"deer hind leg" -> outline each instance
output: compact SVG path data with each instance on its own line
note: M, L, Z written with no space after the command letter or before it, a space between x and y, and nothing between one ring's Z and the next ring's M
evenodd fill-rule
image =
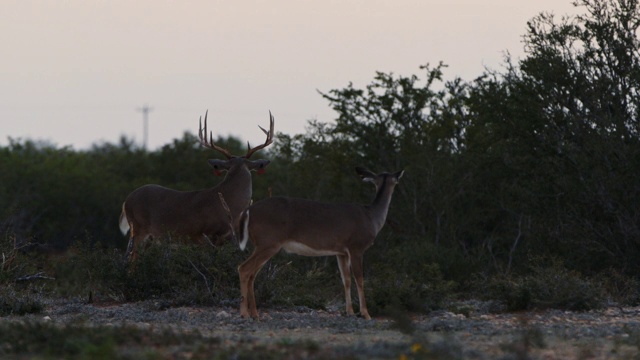
M133 252L135 244L134 238L132 237L130 237L128 243L125 255L125 257L130 263L132 260Z
M337 255L337 260L344 288L345 295L346 311L347 315L354 315L354 312L351 299L351 278L350 261L348 255Z
M131 223L130 224L130 238L128 243L126 252L125 256L129 263L135 263L138 255L137 255L140 244L145 242L149 236L148 232L144 231L139 231L138 227Z
M280 247L276 247L262 248L256 247L254 251L250 257L238 267L238 269L240 280L241 300L240 313L242 317L246 318L250 316L257 319L259 318L255 299L254 286L255 278L261 269L271 257L275 255L280 249Z
M371 318L368 312L365 299L363 283L363 263L362 254L355 255L357 256L351 255L351 265L357 288L359 299L360 313L365 319L370 320Z

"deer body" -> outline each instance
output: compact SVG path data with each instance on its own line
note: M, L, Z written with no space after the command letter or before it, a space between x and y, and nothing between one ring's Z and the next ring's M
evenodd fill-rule
M295 198L276 197L263 200L255 203L242 213L240 223L241 249L245 248L250 239L255 248L251 256L239 266L242 301L241 306L241 316L258 318L253 287L256 275L268 260L282 249L290 253L306 256L333 256L337 257L345 292L347 315L354 314L351 299L351 271L355 277L359 298L361 315L370 320L364 296L362 259L365 251L370 247L384 224L394 188L403 172L392 174L384 173L376 175L359 167L357 170L364 180L373 182L378 190L373 204L365 206L347 203L327 203Z
M250 204L252 193L252 170L263 173L270 160L248 160L254 152L267 146L272 142L273 130L273 117L271 117L271 126L269 132L261 128L267 136L266 144L253 148L249 147L246 155L241 157L233 156L226 150L214 144L211 135L210 140L206 140L206 115L205 117L204 138L202 124L200 128L200 141L203 146L222 152L228 160L209 159L209 163L217 174L226 171L226 176L220 184L212 188L194 191L179 191L153 184L145 185L135 190L128 196L123 204L120 219L120 228L124 235L130 230L130 238L127 250L127 257L131 260L135 260L137 252L137 245L151 237L158 237L168 233L174 235L187 237L197 241L217 241L228 236L242 211ZM228 210L223 206L220 195L228 205Z
M145 185L133 191L124 202L121 220L121 229L124 233L131 228L132 236L145 238L149 236L156 237L169 232L180 235L202 240L226 236L229 231L226 212L220 203L218 193L222 194L230 205L230 209L234 219L250 204L252 193L252 181L249 167L260 166L264 167L269 164L267 160L262 160L257 164L250 163L242 164L248 160L237 158L237 163L219 185L212 188L195 191L179 191L153 184ZM137 204L148 204L141 207Z
M250 234L251 240L255 243L259 237L268 236L281 244L283 249L290 253L307 256L346 255L347 247L347 241L351 246L370 247L377 232L368 220L367 208L363 206L354 204L332 204L297 198L274 197L256 202L247 212L251 218L260 219L259 223L249 221L250 231L244 234L242 246L246 244ZM302 219L314 219L314 222L306 222L304 227L299 226ZM330 244L327 239L335 240ZM273 212L274 207L279 211ZM326 224L333 224L327 228Z

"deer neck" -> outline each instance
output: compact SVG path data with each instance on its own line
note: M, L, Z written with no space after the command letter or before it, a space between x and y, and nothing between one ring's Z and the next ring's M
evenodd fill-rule
M367 207L371 219L375 230L376 234L381 230L385 223L388 211L395 185L386 178L378 190L375 198L372 204Z
M233 167L229 170L224 179L217 188L213 188L217 192L222 192L230 206L243 209L249 204L252 194L252 181L251 173L246 166L236 166L238 167ZM217 197L217 193L213 195Z

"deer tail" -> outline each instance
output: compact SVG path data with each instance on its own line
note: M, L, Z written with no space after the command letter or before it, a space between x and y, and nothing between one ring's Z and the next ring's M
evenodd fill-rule
M125 207L125 203L123 203L122 207L122 211L119 220L119 225L120 229L124 236L125 235L126 235L130 228L126 214Z
M241 241L240 240L239 246L242 251L244 251L247 245L249 237L248 224L249 226L249 209L245 209L241 214L240 220L240 224L239 228Z

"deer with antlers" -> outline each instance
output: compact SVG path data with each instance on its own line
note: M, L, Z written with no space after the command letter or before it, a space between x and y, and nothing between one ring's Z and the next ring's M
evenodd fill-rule
M241 301L240 312L242 317L258 318L254 290L254 282L257 274L267 261L282 249L290 253L306 256L337 256L338 264L345 292L347 316L354 314L351 298L351 273L355 279L359 298L360 314L366 319L371 319L366 306L363 285L363 254L373 243L375 238L384 225L394 189L405 171L377 174L359 167L355 169L364 181L374 183L377 192L373 203L366 206L347 203L326 203L296 198L274 197L258 201L242 212L239 226L241 242L239 247L244 250L249 240L254 244L254 250L250 257L238 267L241 289Z
M222 153L228 159L224 160L212 159L207 160L218 176L223 171L227 172L225 177L216 187L194 191L179 191L153 184L145 185L135 190L128 196L123 204L119 222L121 231L125 234L130 230L130 238L127 248L126 255L130 262L136 259L138 245L150 237L157 237L168 233L193 239L201 242L228 236L231 231L229 222L235 223L240 213L250 205L252 194L252 182L251 171L263 173L270 160L250 160L251 155L273 143L274 119L270 112L270 131L258 127L266 134L266 143L252 148L249 144L246 154L242 156L234 156L226 149L214 144L212 131L207 139L207 112L204 119L204 128L200 117L199 141L202 146ZM228 205L226 209L223 203L225 199Z

